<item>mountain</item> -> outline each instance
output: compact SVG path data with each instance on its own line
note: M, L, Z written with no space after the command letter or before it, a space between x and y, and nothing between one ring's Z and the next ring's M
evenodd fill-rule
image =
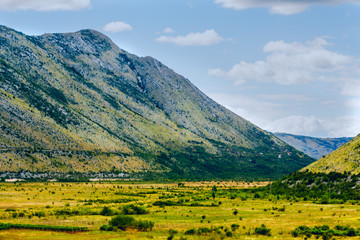
M274 135L295 148L305 153L311 157L315 159L319 159L324 156L327 155L337 149L344 144L353 139L348 137L338 138L319 138L289 134L285 133L273 133Z
M0 171L31 172L117 172L144 177L162 176L171 178L194 179L219 178L241 178L245 179L278 178L312 163L312 159L220 105L205 95L189 81L151 57L138 57L119 48L106 36L94 30L82 30L74 33L56 34L47 34L39 36L30 36L0 25Z
M324 173L333 172L337 172L341 173L345 172L349 172L353 174L360 174L360 135L359 135L353 139L345 144L335 151L311 164L302 170L307 169L312 172L326 172Z

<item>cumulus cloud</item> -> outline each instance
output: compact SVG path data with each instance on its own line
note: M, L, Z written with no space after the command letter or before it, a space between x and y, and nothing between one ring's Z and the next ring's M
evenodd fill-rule
M260 127L271 132L282 132L300 135L319 137L342 137L346 136L350 137L354 136L360 132L360 98L355 98L351 99L345 103L344 108L352 109L353 112L348 112L341 117L333 116L319 116L304 113L294 109L294 105L309 102L304 105L300 105L300 109L309 104L319 104L317 99L306 95L278 94L269 95L267 94L261 94L254 97L250 97L243 94L215 93L210 93L209 96L230 110Z
M352 4L359 4L359 0L310 0L306 1L302 0L215 0L214 2L221 5L225 8L232 8L238 10L242 10L250 8L265 8L269 9L270 13L274 14L278 14L287 15L296 14L302 12L306 10L313 5L329 5Z
M190 33L185 36L178 36L174 37L170 36L161 36L156 39L157 42L166 43L172 43L176 45L183 46L207 46L219 43L224 40L222 37L217 34L215 30L211 29L209 30L204 31L206 32L198 33Z
M268 43L263 47L263 51L269 54L265 60L261 60L251 63L243 61L233 66L230 70L226 71L219 69L209 69L207 74L233 80L235 84L241 84L247 81L274 82L287 85L305 83L317 80L323 78L330 73L334 74L338 74L349 66L354 60L352 57L327 50L325 47L330 44L323 38L315 38L314 40L303 43L295 42L291 43L287 43L283 41L272 41Z
M90 7L90 0L35 0L0 0L0 10L12 11L21 10L25 10L48 11L54 11L61 10L65 11L78 10Z
M115 33L119 32L130 31L132 30L132 26L124 22L120 21L114 21L116 22L111 22L107 24L103 27L103 31L108 32Z

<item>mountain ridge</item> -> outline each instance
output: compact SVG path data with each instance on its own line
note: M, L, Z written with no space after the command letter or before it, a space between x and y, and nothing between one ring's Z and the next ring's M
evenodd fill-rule
M216 177L221 178L270 178L279 177L305 166L312 160L272 135L233 113L206 96L188 80L151 57L138 57L119 48L108 37L94 30L83 30L72 33L51 33L38 36L29 36L0 25L0 70L1 132L0 145L3 149L0 160L3 171L37 171L41 170L66 172L75 170L81 172L118 171L128 173L157 174L180 178L190 178L196 176L200 178Z
M284 141L288 144L305 153L311 157L315 159L319 159L324 156L329 154L333 151L337 149L344 144L353 138L348 137L336 138L321 138L306 136L275 132L274 135Z

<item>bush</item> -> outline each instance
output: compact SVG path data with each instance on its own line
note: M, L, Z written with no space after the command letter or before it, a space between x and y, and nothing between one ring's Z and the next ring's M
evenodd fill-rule
M113 226L107 225L102 225L100 228L100 230L105 231L114 231L115 228Z
M132 204L128 205L125 205L122 210L122 214L127 215L133 215L138 214L136 215L146 214L150 212L143 206L139 206Z
M100 211L100 215L107 216L112 216L114 215L113 212L114 211L109 208L110 207L104 206L102 210Z
M155 223L151 221L145 220L135 220L132 216L122 215L118 215L110 220L109 222L110 226L118 228L125 231L128 228L133 228L138 229L142 231L152 230L152 227L153 229Z
M45 217L45 212L43 211L38 211L34 213L34 215L40 218L43 217Z
M112 226L107 226L106 231L114 231L115 228Z
M136 221L134 226L136 227L134 228L140 229L138 230L145 231L150 230L151 231L154 226L154 222L146 220L138 220L139 221Z
M234 215L236 216L238 214L238 210L236 208L233 212Z
M152 203L154 204L151 205L156 206L170 206L183 205L181 204L170 200L164 201L159 200Z
M178 233L178 231L173 229L170 229L169 232L170 235L174 235Z
M101 227L100 225L100 230L105 231L107 230L108 225L102 225Z
M256 227L255 229L255 233L257 234L269 236L271 235L270 233L271 229L267 228L266 227L263 223L261 226L262 227Z
M231 227L232 231L236 231L240 226L237 224L232 224Z
M126 230L126 228L133 226L134 226L135 222L135 219L133 217L124 215L118 215L110 220L109 223L110 225L118 228L122 230Z
M184 232L185 235L192 235L196 234L196 230L192 228L193 229L189 229Z
M200 227L202 228L198 228L197 233L199 234L206 233L210 233L212 230L206 227Z

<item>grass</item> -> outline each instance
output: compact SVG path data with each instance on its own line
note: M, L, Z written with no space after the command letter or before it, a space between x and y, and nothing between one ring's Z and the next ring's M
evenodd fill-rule
M342 204L319 204L308 201L277 199L274 195L264 199L253 198L252 194L246 196L240 190L244 188L249 188L267 183L219 182L197 182L185 183L179 187L178 183L171 183L165 184L146 182L122 182L70 183L51 182L47 183L0 183L0 223L49 225L58 226L87 227L89 232L66 233L62 232L12 229L6 230L0 230L0 239L74 239L78 240L87 239L167 239L170 235L168 230L172 229L177 231L173 239L294 239L290 232L302 225L311 227L323 225L327 225L333 228L338 225L360 228L360 201L346 202ZM100 226L107 225L114 216L103 216L99 214L105 205L115 212L120 213L123 207L130 204L138 205L149 210L149 214L132 215L135 219L154 221L155 225L152 231L139 231L135 229L114 232L100 231ZM219 233L212 232L199 235L185 235L185 231L192 229L205 229L218 229ZM271 236L255 235L255 228L259 228L263 224L271 230ZM183 203L175 206L152 206L153 202L162 200ZM216 185L215 200L212 196L212 187ZM233 224L240 226L234 231L230 230ZM226 233L226 228L232 232L232 237ZM351 239L360 239L360 237L351 237Z

